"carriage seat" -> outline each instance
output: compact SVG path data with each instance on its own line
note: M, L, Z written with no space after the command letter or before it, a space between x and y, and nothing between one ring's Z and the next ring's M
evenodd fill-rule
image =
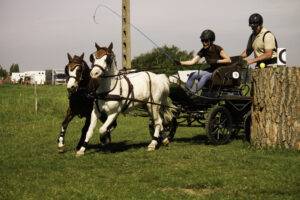
M229 88L233 87L238 86L241 84L241 79L242 69L243 69L245 65L245 61L239 56L230 57L232 62L228 65L220 67L213 72L211 80L210 79L206 85L210 88L216 88L214 87L223 88Z

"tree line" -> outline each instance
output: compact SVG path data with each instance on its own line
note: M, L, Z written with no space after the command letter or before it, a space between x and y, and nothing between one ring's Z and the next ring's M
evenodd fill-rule
M13 63L10 68L8 73L4 67L0 65L0 79L4 79L9 75L10 75L14 72L20 72L20 69L18 64L14 63Z
M204 68L208 65L203 64L199 64L192 66L189 67L177 66L174 64L174 60L188 60L192 58L194 53L193 51L189 52L185 50L181 50L177 47L173 45L169 47L165 45L161 47L155 48L149 52L145 53L142 54L136 57L132 60L132 68L145 71L151 71L157 73L163 73L168 75L175 74L178 70L197 69Z
M168 75L175 74L178 70L191 69L196 69L205 68L207 65L195 65L188 68L180 66L176 66L174 63L174 60L187 60L192 58L194 53L193 51L189 52L185 50L181 50L177 47L173 45L171 46L163 45L165 46L155 48L150 51L146 53L143 53L136 57L132 61L132 67L138 70L149 71L156 73L163 73ZM0 78L5 78L10 75L14 72L20 72L19 64L13 63L10 67L9 72L6 71L5 68L0 65Z

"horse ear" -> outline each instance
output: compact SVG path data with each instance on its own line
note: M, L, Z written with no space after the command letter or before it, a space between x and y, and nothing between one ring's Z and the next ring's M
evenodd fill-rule
M101 47L96 43L95 42L95 46L97 50L97 51L101 49Z
M113 43L111 42L108 48L111 52L113 48Z
M67 52L68 60L71 61L72 59L72 58L70 54L68 53Z
M82 61L84 57L84 53L82 53L82 56L81 54L80 59L82 59Z

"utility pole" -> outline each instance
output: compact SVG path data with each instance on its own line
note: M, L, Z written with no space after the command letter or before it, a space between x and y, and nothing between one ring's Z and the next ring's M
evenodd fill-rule
M122 64L123 68L130 69L131 67L131 47L130 20L130 0L122 0Z

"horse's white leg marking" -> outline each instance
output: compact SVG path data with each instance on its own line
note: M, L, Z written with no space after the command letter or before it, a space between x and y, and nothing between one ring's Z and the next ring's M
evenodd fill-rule
M91 114L91 120L89 128L86 135L85 142L85 143L89 143L88 142L92 136L93 135L93 131L97 124L98 114L96 111L96 109L94 108ZM86 147L84 146L82 146L79 151L77 151L76 155L83 155L85 151Z
M64 143L64 137L61 135L58 139L58 148L61 148L65 146ZM61 133L64 133L65 131L65 130L62 126L61 128Z
M161 115L160 117L159 111L160 107L157 105L150 105L149 107L148 105L149 112L152 113L155 131L154 132L153 137L151 142L148 146L148 151L154 151L158 143L158 141L157 141L160 135L160 131L164 130L163 129Z
M107 131L108 126L115 120L118 114L119 113L115 113L108 115L108 116L106 120L103 125L99 128L99 131L101 135L104 135Z

